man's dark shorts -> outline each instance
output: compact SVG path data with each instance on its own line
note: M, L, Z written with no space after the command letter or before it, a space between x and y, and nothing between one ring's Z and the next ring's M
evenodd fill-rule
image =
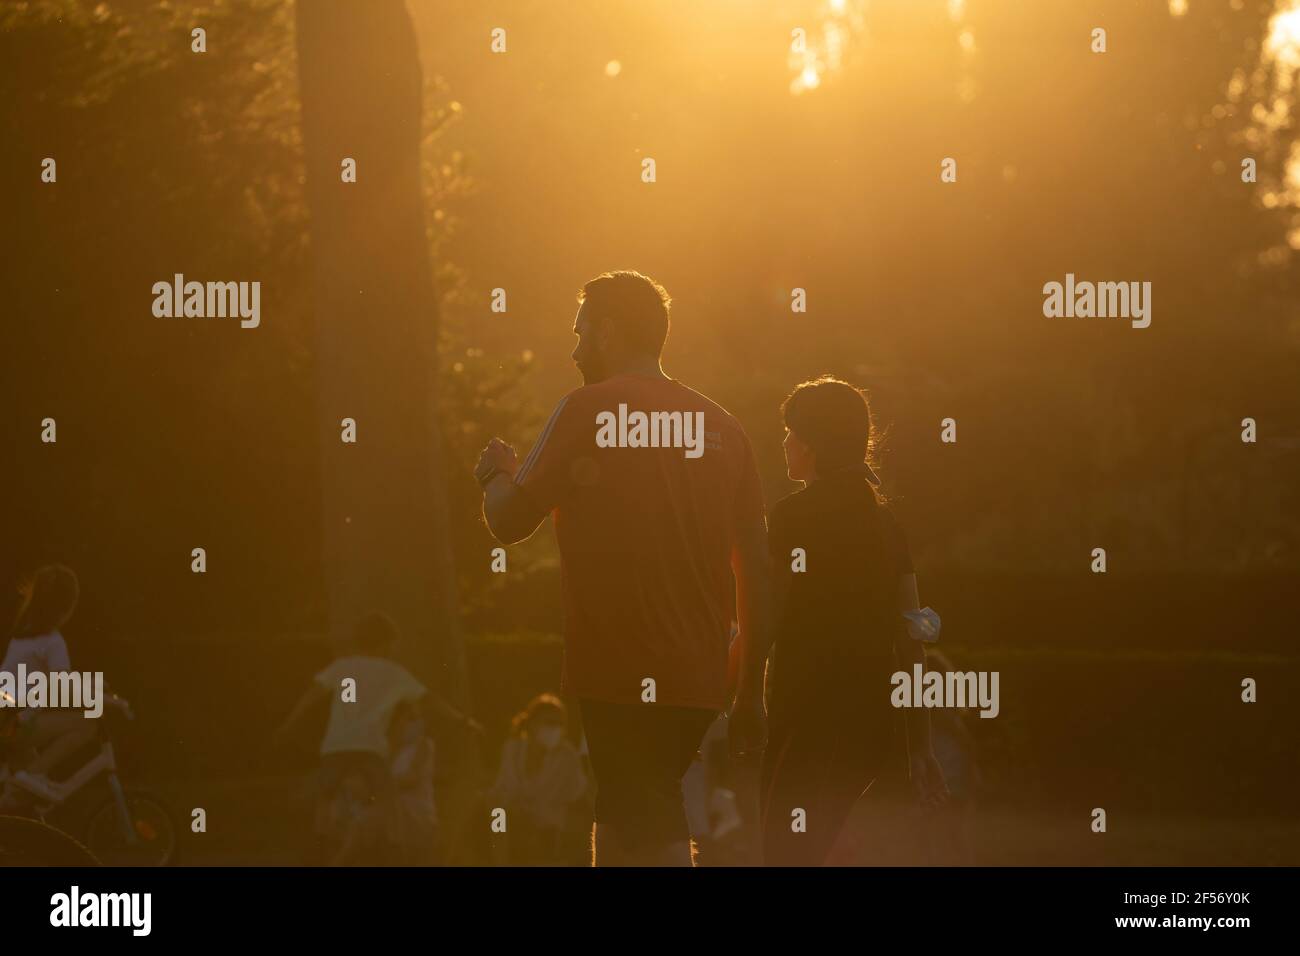
M614 704L583 699L579 701L592 770L597 786L595 817L597 823L610 825L624 850L660 847L687 841L690 835L684 808L681 782L717 713L711 710L655 704Z

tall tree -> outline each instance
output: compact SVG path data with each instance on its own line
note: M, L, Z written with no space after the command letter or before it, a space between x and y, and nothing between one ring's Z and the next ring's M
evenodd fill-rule
M435 406L437 309L420 177L424 84L414 30L403 0L320 0L296 4L298 60L307 191L315 272L317 367L322 463L324 562L332 635L338 641L357 617L369 609L384 610L400 625L414 666L462 703L467 693L451 540L448 529L442 443ZM342 441L344 418L356 421L356 444ZM345 182L345 161L355 160L356 182Z

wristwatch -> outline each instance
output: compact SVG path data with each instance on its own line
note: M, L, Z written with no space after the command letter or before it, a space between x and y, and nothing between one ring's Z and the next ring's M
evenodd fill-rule
M481 488L485 491L492 480L499 474L503 473L501 469L492 464L486 471L480 474L476 473L475 477Z

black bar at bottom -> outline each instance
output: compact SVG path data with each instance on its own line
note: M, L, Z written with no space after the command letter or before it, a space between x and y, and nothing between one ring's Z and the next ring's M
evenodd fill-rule
M545 947L603 939L598 949L661 944L674 951L712 939L762 938L770 948L777 932L802 933L808 950L863 946L901 934L919 945L949 938L969 943L1087 938L1181 943L1197 937L1225 944L1293 928L1298 872L1293 868L755 869L678 870L185 868L158 870L44 868L8 871L0 896L0 917L7 945L33 936L86 942L113 937L210 944L283 940L297 943L394 940L413 934L433 946L453 943L497 949L505 937Z

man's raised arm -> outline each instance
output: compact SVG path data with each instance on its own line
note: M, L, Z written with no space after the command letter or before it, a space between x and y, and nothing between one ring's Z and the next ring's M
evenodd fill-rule
M514 544L531 536L546 517L547 512L538 508L529 496L515 483L518 461L514 448L494 437L482 453L474 474L484 491L482 512L489 531L502 544Z
M584 420L571 405L566 395L556 406L524 461L520 463L513 448L499 438L493 438L484 449L475 470L475 476L484 491L483 514L489 529L495 538L504 544L514 544L531 536L545 518L571 490L571 464L583 445L594 442L593 434L583 427Z

